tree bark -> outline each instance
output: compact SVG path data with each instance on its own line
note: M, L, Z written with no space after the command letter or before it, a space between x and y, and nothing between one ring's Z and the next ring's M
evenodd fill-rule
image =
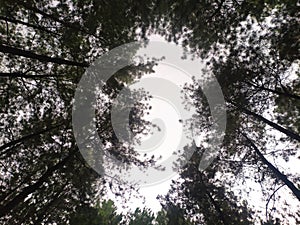
M287 177L287 176L282 173L268 161L260 151L258 148L251 139L247 137L243 132L242 134L246 139L264 164L266 164L271 171L272 171L274 175L286 185L288 186L288 187L293 193L300 202L300 191Z
M83 63L67 60L55 57L51 57L34 53L30 51L24 50L17 48L4 45L0 44L0 52L14 54L12 55L17 55L22 56L28 58L35 59L42 62L50 62L62 65L68 65L82 67L87 67L90 65L86 63Z
M49 177L53 175L53 173L61 168L65 165L68 160L77 152L75 151L71 152L73 153L69 153L69 155L59 162L53 166L47 169L47 170L35 183L31 185L26 187L10 201L4 205L0 206L0 217L2 217L6 215L26 198L27 196L35 191L42 186L44 182L46 182Z
M15 145L31 138L36 137L40 135L50 131L59 127L63 125L63 123L61 123L54 126L50 127L49 127L43 130L41 130L37 132L27 135L24 136L20 138L7 143L1 146L0 147L0 151L2 151ZM6 151L4 152L0 152L0 156L6 153Z
M4 77L19 78L30 78L34 79L39 78L43 78L58 77L58 75L54 74L43 74L35 75L22 73L16 72L8 73L4 72L0 72L0 77Z
M37 25L31 24L17 19L11 18L13 17L1 16L0 14L0 20L6 20L4 21L10 22L16 24L21 24L26 26L29 27L39 30L44 31L42 32L50 33L52 35L57 35L59 34L54 32L50 30L49 30L44 27Z
M264 86L260 86L252 83L250 82L245 82L248 84L256 88L266 91L276 94L280 96L284 96L290 98L297 99L295 100L300 100L300 96L298 95L286 92L282 92L275 89L268 88Z
M234 105L237 109L246 114L252 116L256 119L261 121L267 124L273 128L283 133L289 137L296 140L300 142L300 136L292 131L285 128L269 120L264 117L253 112L245 108L234 103L230 101L230 103Z

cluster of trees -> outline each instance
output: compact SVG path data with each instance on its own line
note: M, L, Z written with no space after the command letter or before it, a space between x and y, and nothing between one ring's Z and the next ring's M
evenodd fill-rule
M184 215L180 209L173 205L169 205L155 214L150 210L146 208L142 209L138 208L133 212L127 214L127 215L117 212L117 208L112 200L106 200L99 203L92 207L88 205L78 207L75 213L71 215L70 224L79 225L97 225L101 224L114 225L140 225L144 224L155 225L166 225L170 224L187 225L191 225L195 224L188 219L184 218Z
M217 17L214 21L202 19L202 21L210 22L210 26L200 22L199 17L204 16L207 11L202 11L201 7L190 7L189 17L183 22L189 32L179 32L190 48L200 57L207 58L207 67L205 73L211 73L216 76L222 88L226 103L227 113L227 126L225 138L223 145L219 150L220 154L213 164L204 173L197 170L202 153L205 149L202 145L186 167L182 169L181 177L184 181L175 183L166 198L166 202L171 202L184 209L186 214L191 218L195 215L199 215L199 222L205 224L251 224L255 223L276 224L299 224L299 207L291 208L293 198L299 206L299 174L294 174L287 171L278 169L276 162L288 161L290 157L296 156L299 161L299 128L298 124L299 116L299 30L295 31L295 27L299 27L299 22L296 2L292 1L283 2L263 1L259 3L253 2L221 1L215 13L224 19L218 23ZM244 183L249 177L261 186L264 199L265 208L260 219L256 208L254 213L245 200L250 200L229 190ZM211 125L207 120L210 116L208 103L199 86L193 85L186 88L198 109L199 115L205 115L198 122L199 128L203 133L208 132ZM187 13L178 9L174 14L174 18L182 18L180 13ZM172 32L177 23L169 27ZM286 188L279 194L278 192L282 187ZM288 200L286 193L291 195ZM276 205L272 207L270 201ZM199 21L197 25L193 21Z
M72 103L76 86L85 70L95 59L116 46L136 40L146 39L153 33L160 34L168 41L182 44L197 57L204 58L207 64L206 72L216 76L222 89L226 103L227 115L227 127L224 141L219 150L219 156L207 170L199 171L198 166L204 147L200 145L188 164L181 171L181 181L174 181L170 193L160 198L164 209L156 216L147 210L137 210L128 224L185 224L252 224L256 222L261 224L300 223L300 211L290 206L296 201L300 202L299 173L284 171L275 162L287 161L292 157L299 157L298 151L300 138L299 117L300 113L299 50L300 45L299 4L296 0L276 1L237 1L233 0L207 1L156 0L144 1L118 1L72 0L68 1L2 0L0 4L0 111L1 138L0 143L0 224L7 224L79 224L105 224L108 217L112 220L108 224L117 224L123 220L122 215L116 214L111 202L103 202L95 208L90 206L98 199L105 195L107 188L117 195L132 191L135 187L116 185L109 176L100 176L89 167L80 154L73 135L71 123ZM129 164L133 163L142 167L151 165L152 159L139 160L134 149L116 139L110 119L110 108L113 99L122 88L135 77L152 70L152 65L140 65L120 71L108 81L103 92L107 97L99 103L97 121L99 133L109 153ZM199 86L186 86L186 93L193 99L200 116L197 122L200 132L204 133L211 127L209 106ZM266 206L265 212L259 213L256 208L251 208L242 192L231 189L238 185L242 191L245 187L241 184L249 178L261 186ZM140 128L135 130L138 134L148 125L141 118L148 108L139 103L131 119Z

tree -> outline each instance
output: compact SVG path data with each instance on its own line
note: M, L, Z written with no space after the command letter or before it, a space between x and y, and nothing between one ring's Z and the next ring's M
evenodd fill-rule
M143 209L137 208L132 213L127 213L127 217L122 214L117 213L117 209L114 205L112 200L105 201L99 202L93 207L89 205L83 205L76 207L75 211L72 215L70 221L69 221L71 225L75 225L78 224L83 225L87 224L90 225L103 224L112 225L117 224L140 225L177 225L190 225L195 224L190 221L184 218L182 214L177 214L177 212L181 210L174 205L172 206L170 205L161 210L155 215L150 209L144 208Z
M198 151L198 154L194 154L190 163L183 168L181 172L181 177L182 181L173 181L172 187L167 196L162 197L163 205L170 206L176 210L171 218L176 220L176 216L182 215L181 218L186 217L195 222L208 225L213 224L222 224L226 225L235 224L253 224L252 210L247 207L247 202L242 200L232 192L225 189L224 183L220 180L213 179L217 170L216 161L214 162L214 166L212 166L204 172L199 172L198 168L200 156ZM173 222L172 224L182 224Z
M155 217L153 213L148 209L144 208L142 211L140 208L137 208L130 216L129 225L134 225L149 224L149 225L153 224Z
M128 6L126 2L117 9L114 5L99 5L97 1L72 1L68 3L49 1L38 2L34 1L17 1L12 4L8 1L1 1L0 8L1 21L0 28L1 40L0 44L1 60L1 127L5 130L1 139L1 184L1 207L0 220L2 224L56 223L63 224L68 220L76 205L84 203L92 203L95 196L102 196L110 179L101 177L89 167L80 154L74 139L71 123L71 115L72 103L77 84L85 69L93 60L104 52L120 44L132 41L137 37L134 32L140 12L135 11L136 16L121 23L114 20L112 16L121 17ZM109 122L111 101L107 102L103 101L99 104L98 117L99 132L104 140L108 143L113 143L115 139L111 123ZM118 73L119 78L115 83L113 78L108 82L105 95L114 96L125 82L138 74L139 69L129 67ZM117 155L126 162L147 165L147 160L142 162L136 158L132 150L119 143L115 143L108 151L112 154ZM136 111L131 120L138 121L138 113L142 111L137 107ZM121 188L114 189L122 193ZM101 26L101 35L98 33ZM144 67L144 71L150 68ZM131 190L129 186L127 193Z
M200 145L198 154L182 172L182 177L186 186L174 185L170 193L177 196L166 200L166 210L160 214L162 223L188 223L196 218L203 223L212 224L217 221L221 224L248 224L251 219L251 212L240 197L229 190L235 182L227 177L233 176L245 180L244 171L251 166L253 179L263 187L267 204L276 195L279 185L287 185L298 199L297 175L281 172L267 156L271 154L274 158L287 160L294 155L299 144L299 78L287 77L290 72L297 69L299 58L299 7L297 1L193 1L109 1L73 0L66 3L48 0L41 2L32 0L11 2L6 0L0 2L0 51L1 57L0 86L0 123L4 131L0 143L1 178L0 182L1 224L15 224L66 223L78 204L85 206L92 203L95 195L103 196L108 181L93 172L78 152L71 127L71 109L76 86L86 68L99 56L115 47L141 38L146 39L149 34L159 33L169 41L180 42L197 57L201 57L207 61L207 69L217 77L225 97L228 114L228 124L224 141L215 165L205 172L199 172L193 162L198 162L203 150ZM108 100L100 101L97 116L98 131L109 153L124 162L144 166L151 165L152 160L138 161L135 151L117 140L110 121L112 100L125 85L141 75L138 71L149 72L152 67L148 65L139 65L121 70L108 81L103 91ZM206 115L197 121L201 133L205 133L209 128L210 110L205 97L196 84L188 88L200 115ZM131 111L131 125L137 133L142 132L149 123L140 119L148 108L140 103ZM136 211L136 217L153 218L147 211ZM269 213L264 222L277 221ZM282 144L289 144L292 148L274 149ZM119 195L125 192L123 188L115 187ZM277 132L275 137L270 134L270 128ZM224 179L219 179L217 171L223 174ZM295 212L291 217L298 218ZM168 218L162 218L165 212ZM199 194L198 189L205 191Z
M287 29L298 23L295 11L291 8L292 4L297 8L294 1L275 3L270 2L258 3L249 3L243 2L231 11L238 14L237 24L232 24L231 31L226 35L221 36L215 44L209 45L212 49L202 56L207 58L207 71L212 73L216 76L223 91L228 111L228 125L223 145L220 149L220 158L217 162L219 171L224 175L223 185L231 187L235 181L226 179L229 172L235 177L242 171L247 171L248 166L258 166L257 172L252 174L255 181L260 183L266 196L272 197L280 185L286 185L299 200L299 189L297 185L297 175L288 174L284 171L280 172L270 160L266 159L266 155L271 153L274 158L287 160L295 154L300 139L296 120L298 111L297 107L299 99L297 86L299 81L297 72L293 72L298 66L299 53L291 48L298 45L299 41L284 40L278 36L292 36L297 32ZM207 119L209 115L209 105L200 88L195 84L187 88L193 91L191 95L195 102L200 115L207 115L198 121L198 125L203 133L210 127ZM196 40L201 39L197 34L190 39L196 43L191 45L196 53L203 53L203 49ZM269 146L283 145L288 143L292 147L279 151ZM248 17L243 18L244 22L238 22L247 7L249 11ZM294 108L285 112L282 105ZM294 211L290 216L297 221L297 215ZM190 33L195 33L198 29L192 26ZM270 130L276 132L276 136L270 135ZM271 25L266 22L267 18L271 19ZM285 26L285 34L280 33ZM194 183L200 178L192 178ZM216 29L216 31L223 35L222 31ZM293 76L287 76L288 73L294 73ZM270 197L266 197L267 206ZM248 152L250 144L252 151ZM245 135L252 138L245 139ZM227 5L226 1L220 4ZM241 174L241 180L245 179ZM277 210L278 214L283 213ZM259 11L264 13L259 15Z
M278 171L274 165L263 155L271 153L279 159L287 160L295 154L299 140L298 126L296 120L298 111L297 107L299 98L297 86L299 82L298 78L286 77L290 72L297 70L299 57L298 44L299 29L291 29L299 25L296 1L278 2L271 1L255 2L221 1L217 3L208 2L202 3L193 1L183 2L174 1L169 3L173 9L166 13L160 13L163 23L162 28L159 32L175 43L179 40L196 54L207 61L207 71L213 73L217 78L222 88L227 105L228 113L227 128L224 143L220 151L220 159L216 161L218 170L225 176L222 186L230 188L234 182L225 178L231 172L234 177L238 175L244 180L244 176L240 173L250 167L257 167L257 171L253 174L253 179L260 183L264 190L266 197L265 201L268 202L268 196L273 197L273 191L283 184L288 186L294 195L298 198L297 175L288 174ZM198 126L202 133L208 132L210 124L208 123L210 115L209 106L205 97L196 83L192 86L186 88L191 90L191 96L195 101L199 114L203 117L198 122ZM195 191L181 186L179 190L187 190L187 193L175 194L179 191L174 187L173 192L175 196L173 200L187 202ZM290 144L294 147L280 151L271 148L284 142ZM199 182L199 175L182 179L194 182ZM250 153L248 147L252 142L259 146L260 150L255 152L252 145ZM161 12L168 6L165 2L160 2L159 7ZM270 128L279 135L274 137L268 133ZM280 108L273 99L282 99ZM245 139L243 133L250 137L252 141ZM291 109L285 113L285 107ZM296 213L290 215L297 218ZM282 102L287 106L282 108ZM275 105L278 111L273 111ZM196 206L190 207L196 211ZM230 217L229 222L236 217ZM186 205L180 207L186 209Z
M114 205L113 201L112 200L109 200L101 202L101 206L98 202L95 207L91 207L90 205L84 205L77 207L75 211L71 217L69 223L72 225L97 225L102 224L113 225L117 225L122 224L123 216L123 215L116 212L117 208Z

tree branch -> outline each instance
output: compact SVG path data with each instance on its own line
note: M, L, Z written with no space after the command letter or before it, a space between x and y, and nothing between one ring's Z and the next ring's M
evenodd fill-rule
M287 185L299 201L300 201L300 191L287 177L287 176L282 173L265 158L258 148L250 138L248 138L246 134L242 133L241 134L243 135L250 145L255 151L259 157L262 162L268 166L268 168L272 171L274 175L286 185Z
M14 54L12 55L17 55L22 56L28 58L35 59L42 62L50 62L62 65L68 65L82 67L87 67L90 65L86 63L83 63L67 60L55 57L51 57L34 53L30 51L24 50L17 48L4 45L0 44L0 52Z
M256 114L256 113L249 110L231 101L228 101L233 105L239 110L243 112L248 115L252 116L257 119L263 122L277 130L283 133L289 137L296 140L300 142L300 136L292 131L285 128L271 121L260 115Z

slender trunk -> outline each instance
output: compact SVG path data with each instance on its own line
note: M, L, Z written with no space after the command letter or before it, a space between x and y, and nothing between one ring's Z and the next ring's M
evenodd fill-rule
M300 96L298 95L286 92L284 92L274 89L268 88L264 86L260 86L249 82L245 82L248 84L256 88L270 92L276 94L280 96L284 96L288 98L292 98L298 100L300 100Z
M43 31L52 35L58 35L58 33L54 32L49 30L44 27L37 25L31 24L17 19L11 18L13 17L1 16L0 14L0 20L2 20L16 24L21 24L26 26L29 27L39 30Z
M48 215L46 214L51 214L52 210L52 207L56 204L62 201L62 199L61 199L64 193L65 187L67 186L68 182L68 181L61 185L61 186L59 190L55 191L55 193L52 197L51 195L51 200L47 201L47 204L43 204L43 205L44 206L39 209L35 207L35 210L30 214L26 217L26 215L23 219L23 223L20 224L25 224L26 220L27 220L31 217L33 220L33 224L42 224L43 219Z
M12 210L19 204L24 201L25 198L30 194L34 192L43 185L44 181L45 183L49 177L53 175L53 173L63 167L66 163L76 152L77 151L74 151L71 153L61 161L49 168L47 170L35 183L31 185L26 187L10 201L7 204L0 206L0 218L6 215Z
M14 54L12 55L16 55L23 56L24 57L38 60L42 62L50 62L62 65L69 65L83 67L87 67L90 65L86 63L81 63L73 61L63 59L59 58L42 55L37 54L30 51L20 49L4 45L0 44L0 52Z
M34 75L22 73L16 72L8 73L4 72L0 72L0 77L4 77L17 78L34 78L32 79L39 78L43 78L58 77L58 75L52 74L48 74Z
M40 135L50 131L59 127L63 125L63 123L61 123L54 126L50 127L49 127L45 129L39 131L28 135L26 135L20 138L9 142L1 146L0 147L0 151L4 151L2 152L0 152L0 155L2 155L6 153L7 152L2 150L6 150L4 149L9 148L15 145L23 142L34 137L36 137Z
M273 128L283 133L289 137L296 140L300 142L300 136L292 131L285 128L269 120L264 117L253 112L245 108L234 103L230 101L230 103L234 105L238 109L248 115L252 116L258 120L259 120L267 124Z
M257 146L255 145L253 141L244 134L242 132L242 134L247 140L256 153L264 164L266 164L268 167L273 173L279 179L286 185L288 186L288 187L293 193L297 198L300 202L300 191L287 177L287 176L282 173L267 160L264 156L259 150Z
M204 186L205 190L204 189L205 193L211 202L214 208L217 212L218 216L220 220L225 225L229 225L224 217L223 213L220 206L219 205L215 200L208 190L207 189L206 185L203 179L202 180L202 175L200 175L200 177L201 181Z
M29 180L34 176L34 173L32 173L28 175L24 178L23 179L17 186L12 189L6 192L9 192L5 194L3 193L0 197L0 203L4 201L10 197L10 195L11 195L16 191ZM35 172L37 172L36 170Z
M46 216L52 212L51 208L53 208L53 206L58 205L57 203L63 202L62 196L63 197L65 196L60 193L64 190L62 190L56 194L48 204L43 207L43 208L38 211L37 210L37 215L34 219L34 224L42 224L43 221ZM41 211L43 212L38 212Z
M52 20L61 24L65 26L64 27L70 28L71 29L80 31L86 34L92 35L94 34L92 34L78 24L77 24L70 22L62 20L53 15L47 13L39 9L27 2L22 0L17 0L21 6L22 5L25 8L41 15Z
M31 4L25 1L25 2L22 0L17 0L17 2L25 8L41 15L44 17L64 25L65 28L67 28L71 29L75 31L78 31L84 34L93 36L94 37L101 40L102 42L106 42L107 41L100 36L95 34L96 33L91 32L87 29L86 29L79 24L67 21L62 20L58 18L54 15L44 12Z

